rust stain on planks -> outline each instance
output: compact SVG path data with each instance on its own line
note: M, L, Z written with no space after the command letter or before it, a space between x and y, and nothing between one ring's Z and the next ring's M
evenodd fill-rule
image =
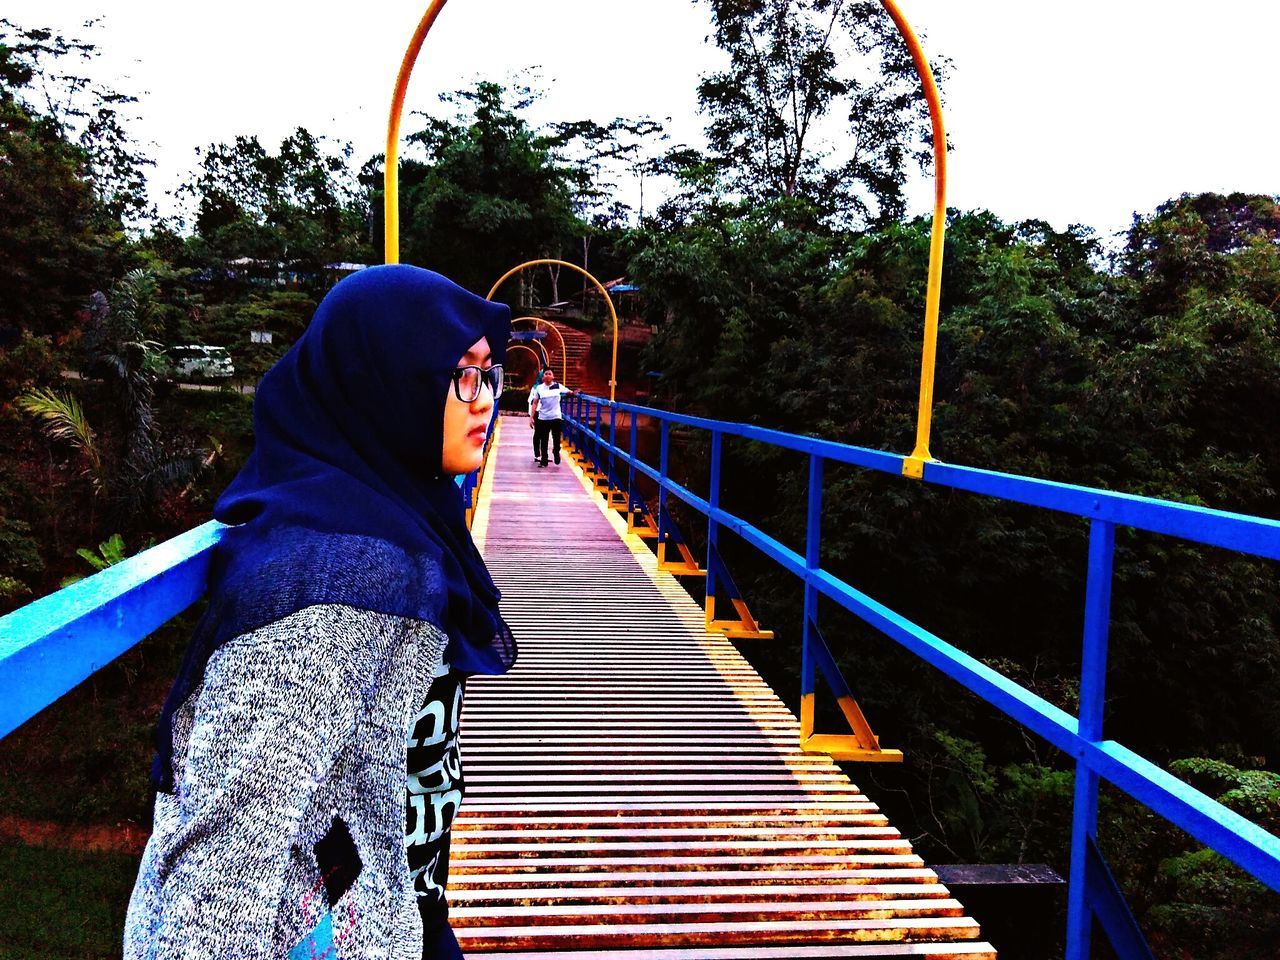
M880 812L829 759L799 752L797 721L728 640L705 635L703 610L602 501L565 455L561 466L535 467L525 421L503 419L476 513L475 536L504 595L504 611L521 644L521 659L510 676L469 680L462 741L468 791L455 825L449 890L452 922L465 953L514 959L759 960L792 957L907 957L943 960L995 960L976 923Z

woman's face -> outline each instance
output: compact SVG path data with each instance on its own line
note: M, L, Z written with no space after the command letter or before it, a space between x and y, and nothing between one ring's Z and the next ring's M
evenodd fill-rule
M494 402L493 393L486 376L475 400L469 403L459 400L454 382L449 385L444 411L442 465L444 474L466 474L478 469L483 459L483 448ZM483 336L458 360L457 367L475 366L487 369L492 365L490 345ZM463 396L467 395L464 383Z

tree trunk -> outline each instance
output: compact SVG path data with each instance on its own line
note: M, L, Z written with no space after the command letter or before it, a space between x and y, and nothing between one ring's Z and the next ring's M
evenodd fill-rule
M560 300L558 288L558 279L561 267L557 264L547 264L551 285L551 304L558 303Z

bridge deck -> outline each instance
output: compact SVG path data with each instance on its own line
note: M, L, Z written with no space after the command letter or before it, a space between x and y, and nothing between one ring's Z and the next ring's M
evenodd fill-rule
M995 958L973 921L879 811L829 759L799 752L797 720L726 639L705 635L701 608L590 490L570 461L543 469L533 465L527 421L503 417L474 523L475 535L504 594L504 612L521 644L519 664L504 678L476 678L469 681L463 739L468 796L455 825L449 896L453 923L465 952L524 959L569 953L580 960L624 953L629 960L804 957L882 957Z

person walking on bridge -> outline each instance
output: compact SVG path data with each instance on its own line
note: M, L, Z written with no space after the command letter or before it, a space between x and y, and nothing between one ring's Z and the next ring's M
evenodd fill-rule
M562 416L560 402L562 396L572 395L573 391L556 383L552 367L547 367L542 370L541 381L534 386L529 397L530 426L534 429L534 443L535 459L539 459L539 467L548 466L549 446L556 464L560 463L562 428Z
M162 711L156 739L154 823L127 913L123 955L129 960L361 957L461 960L445 900L451 825L465 790L457 734L466 676L507 672L516 658L515 640L499 612L499 594L470 536L457 477L479 468L501 378L511 313L428 271L396 264L368 269L342 280L324 299L303 336L261 381L254 403L255 450L213 509L215 518L229 525L210 560L208 603Z

